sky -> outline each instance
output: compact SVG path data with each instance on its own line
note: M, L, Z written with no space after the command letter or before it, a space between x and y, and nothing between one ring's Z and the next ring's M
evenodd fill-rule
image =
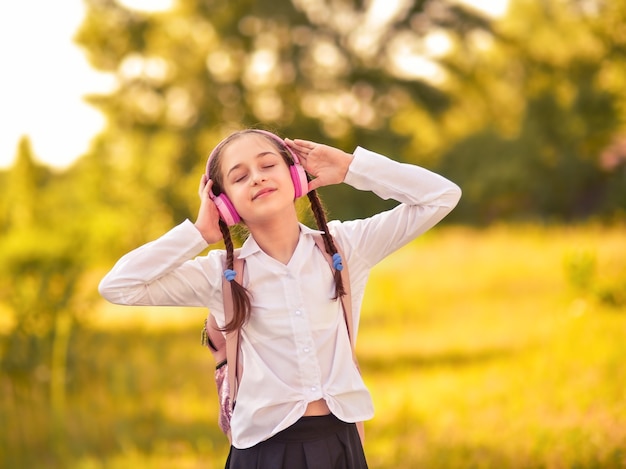
M0 89L0 169L9 167L13 163L19 139L26 134L30 139L38 161L52 167L62 169L67 167L88 150L90 142L101 130L105 123L99 111L85 102L83 96L92 93L105 93L113 88L114 82L111 76L97 72L91 68L84 53L72 40L84 16L83 0L9 0L0 2ZM460 3L468 4L495 16L505 13L508 0L456 0ZM160 9L168 8L173 0L118 0L128 7Z

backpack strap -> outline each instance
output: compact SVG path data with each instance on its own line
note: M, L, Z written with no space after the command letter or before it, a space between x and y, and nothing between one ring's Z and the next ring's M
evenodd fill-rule
M343 268L340 272L345 292L344 296L340 297L346 325L350 342L354 361L358 368L355 350L356 344L356 335L354 331L352 309L352 302L350 282L347 260L341 247L336 243L336 247L343 260ZM327 252L322 235L320 234L314 234L313 237L318 248L325 258L333 272L334 270L332 256Z
M357 370L360 370L356 353L356 334L354 330L354 319L352 313L352 303L351 288L348 267L347 259L341 247L335 242L335 246L343 261L343 268L340 272L344 288L345 295L340 298L344 315L345 322L351 347L352 358ZM326 250L323 238L321 234L314 234L313 237L318 248L324 256L328 263L333 272L334 268L332 257ZM355 423L362 445L365 441L365 429L363 420Z

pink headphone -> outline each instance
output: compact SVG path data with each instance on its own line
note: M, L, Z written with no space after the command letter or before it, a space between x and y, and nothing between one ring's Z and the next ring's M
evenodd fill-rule
M289 168L295 191L295 199L308 194L308 182L306 173L297 156L284 142L279 136L267 131L254 128L253 133L258 133L269 137L278 143L288 151L294 162ZM234 206L224 192L216 196L211 190L210 197L214 202L218 210L220 217L229 226L239 223L241 219ZM206 171L207 178L210 178L209 167L211 160L215 153L221 146L221 141L210 154L207 162Z

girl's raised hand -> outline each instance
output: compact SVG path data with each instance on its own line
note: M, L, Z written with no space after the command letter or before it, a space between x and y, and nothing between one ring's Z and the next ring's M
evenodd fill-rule
M353 159L353 155L333 147L326 145L304 140L296 139L297 140L285 139L285 143L298 155L300 162L305 169L314 179L309 182L309 191L325 186L343 182L347 173L349 167Z
M206 174L203 174L200 183L199 190L199 194L201 202L197 219L195 223L196 228L199 230L203 237L209 244L213 244L223 239L223 236L219 226L219 213L215 204L211 198L210 194L213 185L213 181L207 178Z

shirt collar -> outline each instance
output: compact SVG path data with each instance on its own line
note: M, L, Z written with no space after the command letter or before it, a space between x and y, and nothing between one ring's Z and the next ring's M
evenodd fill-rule
M243 244L240 250L239 254L239 258L243 259L256 253L262 250L254 239L252 235L250 235ZM300 230L300 240L304 236L312 236L318 234L323 234L324 232L319 230L313 229L299 222Z

